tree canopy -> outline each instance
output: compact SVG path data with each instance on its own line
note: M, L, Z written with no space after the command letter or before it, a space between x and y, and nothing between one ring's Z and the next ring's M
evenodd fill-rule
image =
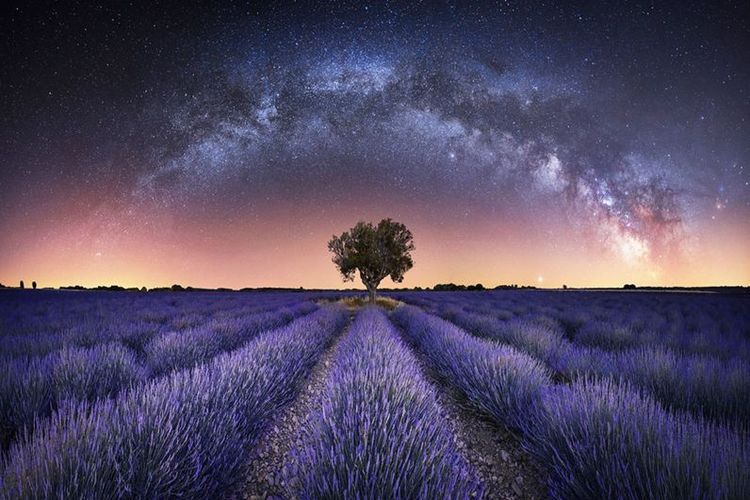
M385 277L390 277L393 282L402 282L405 272L414 267L411 252L415 249L412 234L404 225L388 218L380 221L376 226L371 223L359 222L353 227L339 236L334 235L328 243L328 248L333 254L332 260L343 277L344 281L352 281L358 270L362 282L368 290L370 301L374 302L377 287Z

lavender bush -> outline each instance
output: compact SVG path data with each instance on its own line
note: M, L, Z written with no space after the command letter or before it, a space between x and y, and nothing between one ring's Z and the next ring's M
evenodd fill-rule
M144 373L129 350L118 344L105 344L89 348L65 348L44 358L15 360L2 365L3 375L0 385L0 420L3 433L3 447L5 447L19 430L34 423L35 419L47 416L64 400L90 401L112 395L131 384L144 379Z
M514 427L520 427L529 410L539 399L542 388L550 384L550 372L542 363L512 348L485 341L472 336L449 322L422 312L418 309L410 306L402 306L393 312L392 319L402 327L406 336L429 360L441 375L448 379L460 389L470 401L500 421Z
M558 373L562 373L564 369L562 365L571 344L565 339L561 332L547 326L534 322L516 319L509 321L503 321L494 317L473 313L464 313L460 311L456 311L447 318L459 326L476 335L498 341L507 344L540 360Z
M340 309L326 308L277 330L263 334L237 352L220 356L210 364L174 374L137 388L116 398L89 405L65 406L30 437L12 446L2 466L0 496L16 498L109 498L113 496L147 498L186 497L208 498L228 493L239 480L245 454L267 425L273 413L292 399L300 382L336 331L343 326L347 315Z
M556 498L676 498L747 498L750 493L750 449L746 440L726 428L712 425L686 415L670 414L650 398L627 386L606 380L599 382L583 379L570 386L558 386L547 389L540 403L524 422L525 441L528 447L541 462L548 466L550 494Z
M664 406L677 410L687 410L697 416L702 416L717 422L730 424L734 427L747 429L750 421L750 367L746 362L736 359L725 360L703 355L679 355L663 347L644 346L617 353L612 353L595 349L573 348L568 351L565 364L572 376L589 375L625 380L630 384L646 391Z
M368 308L360 312L340 350L324 393L322 406L310 419L306 426L305 444L292 452L298 463L289 475L289 481L300 481L300 497L305 498L466 498L482 494L476 479L455 447L451 432L439 413L433 390L423 379L412 354L399 340L385 316L377 310Z
M725 422L741 428L750 424L750 406L746 403L750 398L750 364L738 359L720 359L704 355L680 355L662 346L648 345L621 350L627 344L614 340L604 349L571 343L559 331L532 321L515 319L510 321L502 321L490 316L463 312L454 308L449 317L451 321L479 336L506 343L542 361L558 375L568 380L582 376L616 377L647 391L664 406L679 410L687 410L718 422ZM597 323L596 331L604 338L601 328L601 323Z
M4 450L20 429L33 423L37 415L49 414L53 404L53 394L49 376L51 363L46 358L37 358L12 360L0 364L0 444Z
M65 348L55 355L50 375L53 388L54 399L58 401L71 400L79 401L84 400L91 401L113 395L134 382L140 381L144 378L144 374L131 351L118 344L95 345L92 349L74 348Z
M619 324L615 322L595 321L590 321L581 326L573 339L577 344L594 347L607 350L622 350L634 347L641 344L643 340L639 338L638 332L630 325Z
M139 352L152 337L163 332L198 327L212 318L232 319L302 302L308 295L296 293L262 294L233 294L193 293L179 294L116 292L52 292L42 291L33 295L4 291L0 307L0 360L18 357L42 356L66 346L88 347L107 342L121 342Z
M0 384L0 445L5 449L18 432L25 427L31 432L35 420L49 416L64 400L89 401L114 395L125 388L168 373L173 370L187 368L206 362L220 353L237 348L262 331L282 326L295 318L315 310L316 306L308 301L291 306L239 318L210 322L210 328L180 333L172 332L159 336L147 346L145 364L137 360L133 352L119 344L99 344L89 348L65 347L42 358L22 358L0 363L0 369L4 376Z
M202 327L179 333L175 332L168 332L153 339L145 348L147 366L153 376L159 376L176 369L188 368L209 360L221 352L234 349L264 330L280 327L295 318L313 311L318 307L308 301L299 304L235 319L214 320Z

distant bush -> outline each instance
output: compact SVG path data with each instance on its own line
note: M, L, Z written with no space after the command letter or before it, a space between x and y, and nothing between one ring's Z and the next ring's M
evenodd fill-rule
M437 284L432 287L433 291L452 291L465 290L467 286L463 285L457 285L453 283L449 283L445 284Z

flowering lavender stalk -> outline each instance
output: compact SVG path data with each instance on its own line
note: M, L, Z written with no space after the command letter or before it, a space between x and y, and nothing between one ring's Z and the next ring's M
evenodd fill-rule
M434 392L422 377L415 358L403 344L382 312L369 308L360 312L340 350L325 390L321 409L313 413L306 425L305 444L292 451L297 465L287 471L290 481L300 481L300 497L305 498L468 498L473 494L481 497L481 490L474 474L456 449L452 434L439 412Z
M2 465L0 497L23 498L109 498L113 496L147 498L185 497L208 498L227 493L241 478L240 472L248 449L255 442L276 411L292 399L300 382L346 320L346 314L342 309L324 308L282 328L262 334L244 348L221 356L209 364L175 373L122 394L116 398L89 405L66 406L40 425L34 434L13 445Z

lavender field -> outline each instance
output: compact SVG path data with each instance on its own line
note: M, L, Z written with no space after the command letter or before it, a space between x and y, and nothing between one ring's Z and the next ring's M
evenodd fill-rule
M749 498L750 492L750 302L746 295L687 293L540 291L452 292L393 292L377 306L363 306L340 292L69 292L40 290L0 292L0 498Z

